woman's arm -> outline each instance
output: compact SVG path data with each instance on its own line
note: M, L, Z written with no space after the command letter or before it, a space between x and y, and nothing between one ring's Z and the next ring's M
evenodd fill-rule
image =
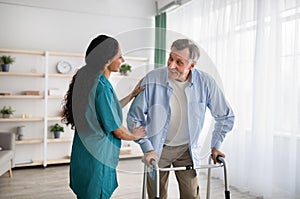
M142 91L145 89L143 88L141 88L140 85L143 79L144 78L142 78L135 87L133 91L127 96L120 100L120 105L121 103L122 108L126 106L130 101Z
M144 127L141 126L137 127L133 123L132 132L130 132L122 125L117 129L113 131L113 134L118 138L124 140L137 140L145 136L146 135L146 131L145 131Z

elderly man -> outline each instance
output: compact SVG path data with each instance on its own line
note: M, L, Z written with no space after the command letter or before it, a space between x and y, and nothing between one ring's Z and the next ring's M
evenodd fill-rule
M200 55L199 48L190 39L180 39L173 42L167 64L167 67L158 68L148 73L145 77L141 86L146 89L138 95L133 102L128 113L127 121L129 128L133 123L144 126L147 132L147 136L137 141L144 152L144 160L149 167L151 158L156 159L160 168L175 166L200 165L200 151L199 136L203 127L206 107L210 109L212 115L216 123L212 134L211 145L211 151L215 164L218 156L226 157L220 150L220 146L225 137L226 133L232 129L234 122L234 115L232 110L224 95L212 77L206 73L195 69L196 62ZM199 191L199 184L195 170L177 171L175 173L178 182L180 193L180 197L185 199L200 198ZM160 198L167 198L168 178L169 172L160 172ZM152 179L148 177L147 187L149 198L154 198L154 188Z

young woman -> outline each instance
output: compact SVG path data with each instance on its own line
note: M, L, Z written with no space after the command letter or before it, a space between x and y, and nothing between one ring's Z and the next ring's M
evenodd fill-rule
M145 135L145 131L143 127L134 127L131 133L122 125L122 108L144 89L138 86L126 97L119 101L112 86L108 80L110 76L111 72L117 72L124 59L121 54L121 50L117 41L113 38L104 35L100 35L92 40L87 49L85 59L86 65L77 71L69 85L69 89L65 97L63 111L63 121L68 125L75 129L75 133L72 148L70 166L70 187L77 196L77 198L86 199L105 199L110 198L113 192L118 186L116 174L116 167L118 163L121 140L137 140Z

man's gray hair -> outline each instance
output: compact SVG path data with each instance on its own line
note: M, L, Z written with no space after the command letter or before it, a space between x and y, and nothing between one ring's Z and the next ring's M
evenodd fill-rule
M197 45L192 41L188 39L179 39L175 41L174 41L171 47L171 51L174 47L177 50L182 50L186 48L190 49L189 50L190 57L189 58L190 61L197 62L200 56L200 51Z

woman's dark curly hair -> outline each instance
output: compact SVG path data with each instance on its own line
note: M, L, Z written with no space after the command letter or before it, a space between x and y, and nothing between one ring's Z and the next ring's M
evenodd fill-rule
M107 61L111 59L117 54L119 45L117 41L117 40L105 35L99 35L99 36L93 39L89 45L86 51L85 60L88 66L89 65L96 65L102 63L99 59L104 59L104 62L107 63ZM72 98L73 90L76 78L78 71L72 78L72 80L69 85L68 91L64 97L62 110L62 122L66 124L67 126L71 124L71 129L74 129L75 125L72 108ZM102 43L102 48L100 48L101 52L96 48ZM104 53L102 49L106 49ZM109 42L104 42L105 40Z
M64 97L63 104L62 121L64 123L68 126L69 125L71 125L71 129L74 129L75 124L74 122L72 108L72 98L74 83L76 78L77 72L72 78L72 80L70 84L69 83L69 88L65 96Z

